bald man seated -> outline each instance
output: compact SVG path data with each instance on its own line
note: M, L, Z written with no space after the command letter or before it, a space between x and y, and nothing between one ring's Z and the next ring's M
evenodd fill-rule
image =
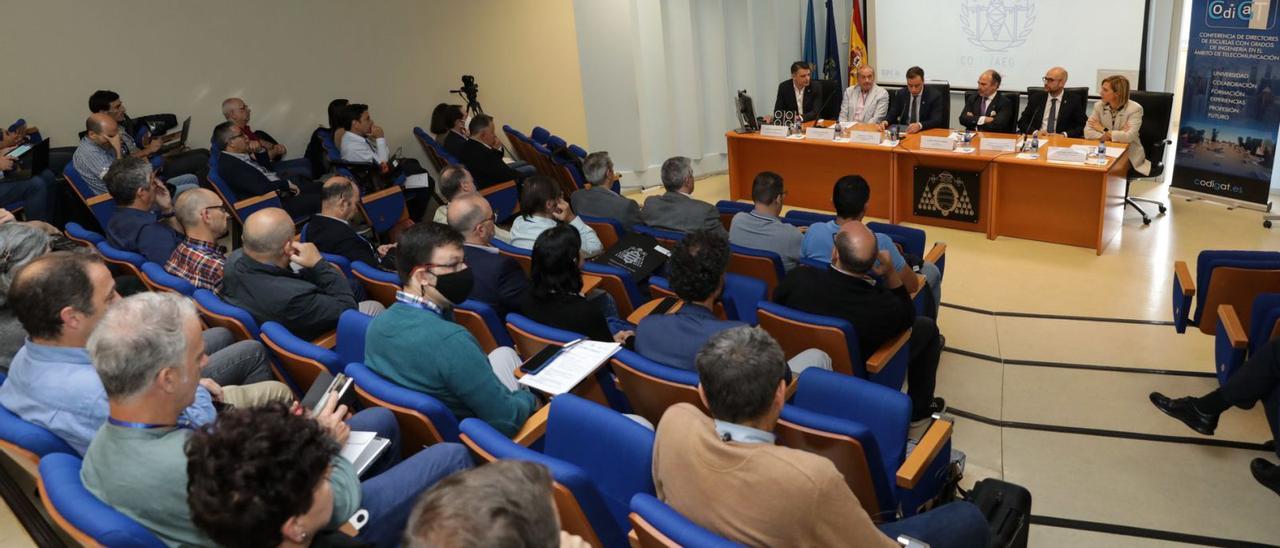
M1017 125L1021 132L1037 131L1042 137L1051 134L1065 135L1069 137L1082 138L1087 116L1085 110L1087 97L1068 96L1065 89L1069 74L1063 67L1053 67L1047 71L1043 79L1044 91L1034 90L1029 92L1027 104L1022 113Z
M370 301L357 303L351 287L342 272L324 259L314 244L295 242L294 224L288 213L278 208L266 208L253 213L245 222L242 248L230 254L224 273L222 297L231 304L247 310L259 324L268 321L280 323L293 334L305 340L315 339L335 329L339 317L344 311L357 308L372 316L384 310L381 304Z
M474 284L469 298L491 305L500 316L520 308L523 295L528 286L528 280L522 268L513 258L501 254L492 244L498 230L490 204L482 195L473 192L455 195L447 213L447 220L450 227L464 236L464 261L472 273Z
M149 149L138 149L131 137L126 134L115 119L110 114L103 112L93 114L86 119L86 133L78 145L72 157L72 163L76 172L96 195L109 192L104 178L108 170L116 160L127 157L146 158L150 153ZM173 186L172 193L176 196L187 190L198 186L200 180L196 175L184 174L168 178L166 182Z
M166 271L197 286L220 294L226 258L226 250L216 242L227 234L230 224L230 214L220 198L211 190L200 188L186 193L178 198L174 207L177 221L184 229L184 238L173 251L164 265Z
M310 161L305 158L287 160L283 159L288 149L265 131L255 130L249 126L252 110L242 99L233 97L223 101L221 107L224 118L233 124L234 129L245 138L248 144L248 153L252 155L259 164L281 174L297 174L310 179L313 175Z
M945 408L941 398L934 398L937 368L944 341L934 320L925 316L916 316L913 303L899 271L893 269L889 252L878 250L876 237L860 220L843 223L836 235L830 266L824 270L803 266L791 271L774 292L774 302L805 312L843 319L851 323L856 332L863 358L869 356L884 344L909 329L908 393L912 401L911 437L917 441L931 422L931 415Z
M376 246L357 232L349 223L360 215L358 204L359 196L358 191L352 181L342 176L334 176L325 181L322 188L321 212L309 221L305 229L307 241L314 243L321 252L344 257L353 263L359 261L376 268L391 271L396 270L395 255L391 252L397 245L393 243Z

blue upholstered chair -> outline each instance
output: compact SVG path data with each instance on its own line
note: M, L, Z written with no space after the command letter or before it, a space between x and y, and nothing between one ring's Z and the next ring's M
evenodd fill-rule
M549 344L561 345L584 337L583 335L541 324L513 311L506 316L506 327L522 360L527 360L535 355Z
M367 264L361 261L354 261L350 268L352 276L361 283L368 297L388 307L394 303L396 293L400 288L400 281L397 273L385 271Z
M652 472L653 431L612 410L566 393L551 401L541 452L516 444L479 419L464 419L460 425L462 441L485 460L512 459L541 463L549 468L555 481L553 490L563 529L580 536L595 546L627 548L629 502L637 493L654 494Z
M648 295L635 281L627 270L611 265L599 263L592 261L585 261L581 269L583 273L600 277L602 281L597 287L606 292L613 298L620 318L626 318L639 306L650 299Z
M132 275L142 279L142 265L147 261L143 255L133 252L122 250L111 245L107 241L97 242L96 246L101 256L108 265L114 267L119 274Z
M730 244L731 255L727 271L763 281L766 286L766 294L771 296L772 292L785 276L785 270L780 256L775 252Z
M667 408L677 403L690 403L709 413L705 408L697 391L699 380L696 372L669 366L649 359L637 353L624 348L614 355L611 361L611 365L621 387L634 412L656 425Z
M79 455L74 449L54 433L42 427L24 420L0 404L0 447L19 459L19 464L34 473L40 460L50 454L61 453Z
M630 504L631 513L629 517L639 548L669 548L673 546L680 546L692 548L733 548L743 546L719 536L701 527L651 495L640 493L632 497Z
M340 317L332 349L299 338L282 325L272 321L264 322L261 327L260 339L296 386L304 395L319 374L326 372L334 376L342 372L346 364L364 360L365 336L371 317L357 310L352 309L343 312Z
M729 200L720 200L715 205L720 215L721 223L726 231L730 230L733 217L740 212L751 212L754 208L754 204L750 202L741 202Z
M514 344L502 320L490 305L473 299L469 299L453 308L453 321L466 328L478 342L482 350L487 353L501 346L514 347Z
M675 245L684 238L685 234L683 232L667 230L653 227L641 224L631 228L636 232L648 235L658 240L660 244L669 249L674 248Z
M603 248L607 250L611 248L621 239L622 235L626 233L626 229L621 222L615 219L603 217L595 217L584 215L577 215L581 220L595 231L603 246Z
M81 201L89 210L102 229L105 230L116 208L115 204L109 193L97 194L88 185L76 170L73 162L69 162L63 170L63 174L73 191Z
M141 270L143 275L140 280L152 291L167 291L190 297L196 291L196 286L184 279L168 273L161 265L147 261L143 264Z
M911 402L909 397L897 390L839 373L810 368L799 376L794 396L783 409L776 430L779 444L823 455L830 459L843 474L850 488L870 515L879 522L896 520L898 516L916 515L920 506L938 494L947 480L952 423L938 419L930 427L910 456L906 454L907 435L910 424Z
M1218 323L1215 338L1215 371L1220 384L1225 384L1246 359L1273 338L1280 330L1280 293L1264 293L1256 296L1253 301L1249 322L1246 326L1232 305L1228 304L1219 305L1217 319Z
M425 446L443 442L459 442L459 424L452 412L441 402L432 396L397 385L378 374L363 364L362 360L345 365L345 373L354 380L357 398L364 407L383 407L392 411L397 417L404 448L415 451Z
M415 126L412 132L435 169L437 173L441 171L449 164L457 162L447 152L441 154L443 148L433 137L420 127Z
M754 326L758 324L756 312L758 303L767 300L767 288L763 281L750 277L732 273L726 273L725 286L720 299L716 304L715 314L725 319L740 321ZM652 275L649 279L649 288L653 298L664 297L678 298L670 286L669 279Z
M551 136L551 132L540 126L535 126L530 133L530 137L534 143L545 144Z
M809 348L817 348L824 351L831 357L833 371L870 380L896 390L901 388L905 382L909 355L909 329L869 353L860 347L857 335L852 325L845 320L816 314L807 313L772 302L760 302L757 312L759 324L777 340L788 359Z
M220 153L216 148L211 149L209 164L208 181L215 192L230 209L234 219L242 226L245 220L256 211L267 208L282 208L282 203L276 192L270 192L242 199L236 194L220 175L218 169L218 164ZM301 218L294 218L297 223Z
M68 535L84 546L118 546L163 548L165 543L140 524L104 503L85 488L80 479L81 458L66 454L50 454L41 460L39 488L43 504L51 517Z
M197 289L192 295L202 318L209 327L224 327L231 331L237 340L257 340L260 330L258 323L248 311L226 302L210 291L205 289Z
M75 222L67 222L64 231L67 237L83 245L96 248L97 243L106 241L104 236L96 232L87 229Z
M517 247L501 241L495 238L490 242L494 247L498 249L501 254L513 258L519 264L526 275L529 275L531 270L531 250Z
M1187 325L1196 326L1204 333L1212 335L1216 333L1219 307L1223 304L1232 305L1240 317L1249 317L1255 297L1260 294L1280 292L1280 252L1252 251L1204 250L1199 253L1196 263L1196 274L1193 280L1186 261L1175 261L1172 297L1175 328L1178 333L1184 333ZM1197 297L1197 284L1201 291Z

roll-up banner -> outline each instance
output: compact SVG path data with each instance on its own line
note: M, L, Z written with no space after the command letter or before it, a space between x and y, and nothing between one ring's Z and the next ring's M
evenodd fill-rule
M1171 186L1179 194L1198 194L1240 205L1256 204L1269 209L1268 196L1275 157L1277 133L1280 128L1280 105L1275 104L1280 91L1280 31L1277 27L1277 10L1280 0L1193 0L1181 117Z

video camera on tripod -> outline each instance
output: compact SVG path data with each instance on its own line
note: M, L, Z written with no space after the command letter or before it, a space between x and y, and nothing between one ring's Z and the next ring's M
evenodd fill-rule
M466 100L466 108L468 113L472 115L479 114L483 114L483 110L478 100L478 94L479 88L475 81L474 75L464 75L461 77L462 85L460 89L450 90L450 92L458 94Z

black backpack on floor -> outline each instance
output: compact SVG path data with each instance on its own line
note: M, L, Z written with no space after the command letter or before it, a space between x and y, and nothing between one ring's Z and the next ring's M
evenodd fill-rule
M977 506L987 519L991 533L991 548L1023 548L1027 546L1030 521L1032 498L1030 492L1022 486L996 479L989 478L977 482L972 490L965 493L965 499Z

